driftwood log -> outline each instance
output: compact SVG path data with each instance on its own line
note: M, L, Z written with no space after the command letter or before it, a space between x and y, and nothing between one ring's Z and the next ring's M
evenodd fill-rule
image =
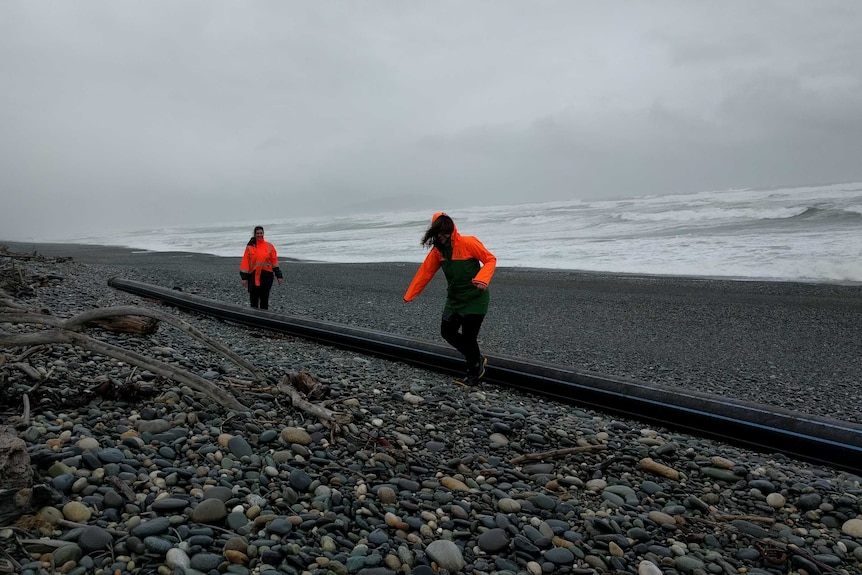
M146 335L151 335L157 333L159 322L152 318L126 315L117 317L100 319L90 321L87 325L118 333L128 333Z
M0 431L0 487L8 489L27 488L32 485L33 477L33 472L27 452L25 442L14 434L13 430L3 427Z
M278 386L278 390L282 393L289 396L294 407L318 418L329 430L338 431L343 426L350 424L353 420L352 414L333 411L321 405L315 404L308 401L305 394L320 394L323 384L316 381L306 372L299 372L286 375Z
M296 372L288 374L285 378L289 384L309 399L315 399L319 400L327 397L330 391L329 386L317 381L308 372Z

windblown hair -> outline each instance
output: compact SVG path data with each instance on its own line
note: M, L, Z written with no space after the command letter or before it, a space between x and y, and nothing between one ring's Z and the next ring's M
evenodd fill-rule
M452 234L455 228L453 220L447 214L441 214L435 219L426 231L420 243L422 245L429 248L438 244L438 234Z
M253 231L253 234L247 244L249 246L255 246L256 244L256 238L254 234L259 230L264 232L264 228L261 226L256 226Z

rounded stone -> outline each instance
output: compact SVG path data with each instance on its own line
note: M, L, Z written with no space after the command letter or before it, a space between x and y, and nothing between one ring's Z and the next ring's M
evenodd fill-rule
M281 438L285 443L292 444L297 444L305 446L312 444L312 437L303 429L295 427L286 427L281 432Z
M59 492L67 494L71 492L76 477L71 473L64 473L51 478L51 485Z
M799 498L796 505L800 509L805 511L817 509L822 501L822 497L817 493L809 493L801 495Z
M83 550L78 545L69 543L71 544L59 546L51 555L56 565L61 565L69 561L77 562L83 555Z
M704 562L690 555L683 555L675 558L674 563L675 567L680 571L684 573L691 573L703 570L705 566Z
M149 536L144 539L144 545L147 550L161 554L165 554L173 547L173 543L171 541L155 536Z
M521 509L521 504L517 500L510 498L501 498L497 503L497 507L500 512L505 513L518 513Z
M243 512L239 511L235 511L228 514L226 521L226 525L230 530L236 531L246 526L249 522L249 520Z
M558 565L571 565L575 558L573 552L564 547L555 547L545 552L544 557L546 560Z
M655 563L646 560L642 560L638 565L638 575L662 575L662 571Z
M297 468L295 468L290 471L289 480L291 486L298 491L305 492L310 486L313 480L309 474L302 470Z
M381 503L386 504L392 504L396 503L398 499L397 495L393 489L386 486L378 488L377 495Z
M131 529L131 534L139 538L143 538L148 536L161 534L166 532L171 528L170 520L165 517L159 517L139 524Z
M191 568L205 573L218 568L224 559L219 555L208 553L200 553L191 557L190 564Z
M172 569L179 569L183 571L187 569L191 565L189 557L185 551L179 548L174 547L167 551L165 557L165 564Z
M501 433L492 433L489 437L489 442L491 446L496 447L503 447L507 446L509 442L509 438L505 435Z
M268 443L274 440L278 437L278 433L275 429L270 429L262 432L259 437L259 441L262 443Z
M105 449L99 450L96 454L100 461L104 463L120 463L125 457L124 453L120 450L115 448L109 448Z
M267 524L266 529L267 533L275 534L281 536L289 534L293 529L293 525L287 518L279 517Z
M225 503L219 499L214 498L202 500L192 511L191 517L194 522L199 523L217 523L224 520L228 513Z
M203 499L218 499L224 502L229 501L233 497L233 493L231 489L227 487L221 486L216 486L207 490L204 494Z
M775 509L780 509L784 507L786 503L786 498L779 493L771 493L766 497L766 501L768 505Z
M477 543L481 550L488 553L496 553L507 547L510 542L505 530L500 528L494 528L486 531L478 536Z
M459 548L454 542L447 540L435 540L428 545L426 549L426 554L442 568L454 572L462 571L466 563Z
M98 440L92 437L82 437L76 444L80 449L85 450L93 450L98 448L99 444Z
M648 514L648 519L654 522L659 525L673 525L677 522L672 515L658 511L650 511Z
M157 419L149 421L139 421L137 424L137 430L141 433L147 433L156 434L163 433L169 430L172 426L171 422L164 419Z
M57 525L60 521L64 519L63 514L61 511L53 507L44 507L39 510L39 515L46 520L49 524L53 525Z
M249 457L253 455L253 450L250 444L243 438L238 436L229 438L227 447L235 457L240 458L248 456Z
M103 500L105 506L111 508L119 508L123 505L125 501L121 495L117 491L110 489L105 492Z
M842 525L841 530L844 534L858 539L862 539L862 519L849 519Z
M88 507L77 501L72 501L65 504L62 509L63 515L67 520L79 523L86 523L92 515L91 511Z
M151 506L151 510L158 512L175 512L184 510L189 504L188 500L177 498L172 498L168 497L154 501Z
M224 547L224 551L232 550L235 551L239 551L243 553L247 553L249 545L245 539L241 537L232 537L226 541Z
M100 550L109 547L113 541L113 537L103 528L96 526L89 526L84 528L79 536L78 541L81 548L89 552Z

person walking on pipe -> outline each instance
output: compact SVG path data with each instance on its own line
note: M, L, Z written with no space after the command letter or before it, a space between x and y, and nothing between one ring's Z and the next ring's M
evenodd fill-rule
M438 270L442 268L448 285L446 298L441 319L440 331L442 338L463 355L466 363L466 375L455 383L468 387L476 386L484 377L487 360L482 354L477 339L483 321L488 310L490 295L488 288L496 266L496 257L475 236L462 236L458 231L451 217L441 211L433 215L432 220L420 243L430 250L411 282L403 298L404 303L412 301L423 291Z

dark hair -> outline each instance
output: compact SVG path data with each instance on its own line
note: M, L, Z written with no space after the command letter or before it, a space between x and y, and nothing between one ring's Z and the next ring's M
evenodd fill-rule
M447 214L440 214L431 224L426 231L420 243L426 247L436 246L439 242L438 237L439 234L452 234L455 228L453 220Z
M253 234L247 244L249 246L255 246L256 244L256 240L255 235L258 230L263 231L265 229L261 226L256 226L253 231Z

